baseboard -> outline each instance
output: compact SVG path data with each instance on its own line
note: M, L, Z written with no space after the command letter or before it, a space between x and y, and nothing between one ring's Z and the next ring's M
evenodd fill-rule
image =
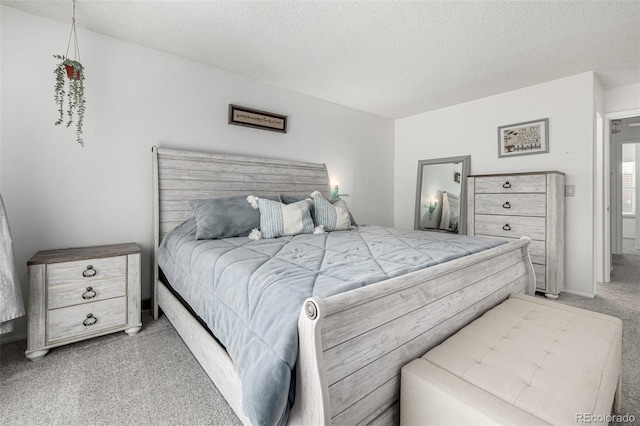
M592 293L590 293L574 290L564 289L563 291L566 293L580 296L589 298L593 298L596 296Z

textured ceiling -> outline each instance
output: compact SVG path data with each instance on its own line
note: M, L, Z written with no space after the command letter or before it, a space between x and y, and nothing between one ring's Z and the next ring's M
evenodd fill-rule
M461 1L385 2L167 1L107 1L77 0L77 26L120 39L143 45L251 77L266 83L388 118L399 118L591 70L596 71L604 87L609 88L640 82L640 1ZM2 1L2 4L66 23L70 23L71 1Z

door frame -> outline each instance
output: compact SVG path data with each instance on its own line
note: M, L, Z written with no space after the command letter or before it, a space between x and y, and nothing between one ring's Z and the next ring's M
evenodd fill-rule
M601 282L605 283L610 282L611 262L611 249L612 219L619 209L619 206L612 206L611 200L612 186L612 176L613 170L611 163L613 161L611 141L611 120L640 116L640 108L627 110L606 113L604 123L604 133L602 154L598 166L602 171L602 190L596 195L596 212L602 215L604 220L597 222L596 237L596 283ZM597 294L597 288L594 288L594 294Z

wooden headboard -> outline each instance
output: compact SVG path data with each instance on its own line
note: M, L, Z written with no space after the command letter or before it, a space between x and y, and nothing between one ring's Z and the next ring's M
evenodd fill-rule
M260 158L168 149L153 147L154 193L154 224L158 225L153 231L158 239L157 244L168 232L193 215L188 201L195 199L209 199L240 195L309 194L315 190L322 192L327 199L330 194L329 180L325 164L311 163L296 161Z
M162 238L178 225L193 215L188 201L195 199L208 199L239 195L309 194L317 189L328 199L330 195L330 182L325 164L277 159L272 159L159 148L153 146L153 231L154 237L153 260L153 284L158 279L157 250ZM154 296L154 310L157 310Z

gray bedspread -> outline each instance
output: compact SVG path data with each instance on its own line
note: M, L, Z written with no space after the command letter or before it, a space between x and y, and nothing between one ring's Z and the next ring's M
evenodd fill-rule
M228 238L219 240L195 240L196 222L191 218L171 232L160 245L158 262L171 285L201 318L228 351L243 383L243 410L252 423L258 425L286 424L294 393L293 373L297 355L297 321L304 300L311 296L326 297L454 259L502 244L499 240L477 238L444 233L402 230L369 225L352 230L253 241L245 237Z

